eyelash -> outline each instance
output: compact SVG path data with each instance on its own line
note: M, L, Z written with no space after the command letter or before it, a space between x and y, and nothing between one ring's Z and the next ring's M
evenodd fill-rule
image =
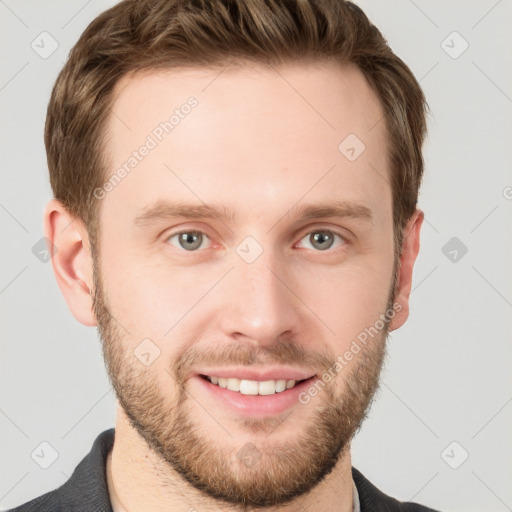
M347 237L338 232L331 229L325 228L317 228L312 230L311 230L303 235L300 240L302 240L307 237L314 233L320 233L318 232L327 233L333 235L342 241L342 246L346 245L348 241ZM164 239L168 242L173 238L182 234L188 234L192 233L197 234L201 234L205 236L209 239L210 238L205 232L198 230L191 229L189 230L185 230L171 234ZM334 251L341 246L333 248L329 248L323 251L322 250L308 249L320 253L328 253ZM197 249L189 251L181 247L172 246L184 252L194 253L205 249Z

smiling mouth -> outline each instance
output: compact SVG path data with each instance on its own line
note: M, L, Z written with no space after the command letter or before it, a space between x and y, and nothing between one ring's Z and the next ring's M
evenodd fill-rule
M283 392L294 387L303 382L314 379L314 377L300 380L290 380L282 379L261 381L232 378L223 378L214 376L200 375L200 377L214 385L235 392L245 395L270 395Z

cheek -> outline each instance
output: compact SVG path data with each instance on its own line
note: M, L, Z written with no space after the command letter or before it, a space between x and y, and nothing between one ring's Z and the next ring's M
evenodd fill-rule
M194 315L193 308L208 291L218 278L218 271L196 268L192 270L178 267L172 268L164 263L151 263L137 255L125 255L122 262L106 253L102 259L102 273L104 287L111 313L122 326L123 338L134 346L146 338L154 340L162 346L162 341L172 339L174 334L183 323L190 322Z
M328 326L327 333L334 331L335 344L337 353L344 350L358 334L366 328L374 325L380 314L385 313L392 276L392 257L388 262L382 253L341 266L336 269L325 269L316 271L313 281L302 276L303 281L300 287L304 302L315 312L324 324Z

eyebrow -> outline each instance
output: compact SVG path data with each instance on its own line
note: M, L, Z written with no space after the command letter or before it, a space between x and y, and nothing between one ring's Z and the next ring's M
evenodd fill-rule
M160 199L152 205L143 209L135 218L134 223L138 226L145 226L163 220L187 218L192 219L215 219L225 223L235 223L238 217L235 212L226 206L219 204L206 204L179 202L168 202ZM331 217L361 219L372 220L372 212L367 206L349 201L341 200L319 204L294 205L278 222L284 218L296 218L301 221L324 217Z

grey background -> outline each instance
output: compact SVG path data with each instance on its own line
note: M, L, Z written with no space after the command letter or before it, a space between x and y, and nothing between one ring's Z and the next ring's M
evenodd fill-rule
M410 321L390 338L388 359L376 403L353 445L353 464L378 487L401 500L414 500L442 510L463 511L512 511L512 383L510 377L512 366L512 246L510 233L512 212L512 73L510 60L512 0L450 1L418 0L358 1L420 81L432 110L425 153L426 173L419 204L426 214L420 255L415 268ZM50 263L35 257L42 234L42 210L50 194L43 142L43 124L51 87L72 45L89 22L114 2L102 0L70 1L0 0L0 42L1 170L0 207L1 238L0 301L1 320L0 507L9 508L61 485L89 450L97 433L115 424L115 400L104 370L97 332L76 322L67 308L54 279ZM50 52L52 43L43 30L59 43L55 52L43 59L31 46L32 42L39 52ZM59 456L46 470L40 466L52 462L52 449L41 442L49 443ZM460 56L464 44L455 31L470 45Z

